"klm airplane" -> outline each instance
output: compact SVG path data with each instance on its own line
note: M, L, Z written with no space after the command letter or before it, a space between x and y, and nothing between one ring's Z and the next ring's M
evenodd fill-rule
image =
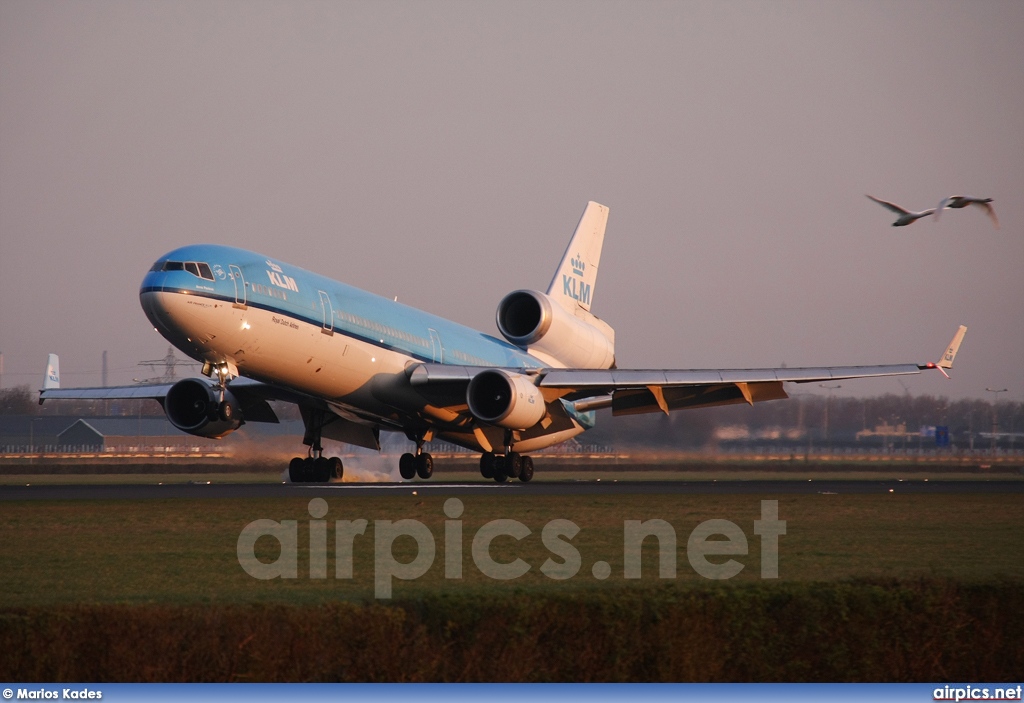
M515 290L499 302L496 318L500 339L256 253L218 245L188 245L159 258L144 277L140 291L141 306L153 326L176 347L203 365L203 378L111 388L60 388L58 358L51 354L39 402L51 399L153 399L160 402L170 422L183 432L220 439L246 422L278 422L269 400L296 403L304 420L306 456L292 459L288 471L293 482L326 481L343 477L342 460L323 456L322 438L380 450L380 431L403 432L416 446L415 453L403 454L398 464L403 479L431 478L434 461L423 445L440 438L481 453L480 470L485 479L530 481L535 471L530 453L570 439L594 426L595 410L610 407L615 416L787 398L783 384L920 373L925 368L949 369L966 330L962 325L939 362L873 366L731 370L627 370L615 368L614 329L590 312L608 215L608 207L589 202L546 291Z

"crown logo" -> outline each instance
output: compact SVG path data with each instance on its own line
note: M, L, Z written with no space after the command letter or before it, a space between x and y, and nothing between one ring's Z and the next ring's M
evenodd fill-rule
M571 264L573 273L579 276L583 276L585 271L586 265L583 261L581 256L577 253L576 257L572 258L570 262Z

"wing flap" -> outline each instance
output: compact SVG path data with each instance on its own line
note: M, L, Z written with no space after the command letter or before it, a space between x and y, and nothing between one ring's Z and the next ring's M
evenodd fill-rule
M920 373L921 368L915 364L801 368L734 369L728 370L628 370L559 369L548 371L540 381L540 388L567 388L577 390L609 391L615 389L654 386L694 386L719 384L789 382L802 383L843 379L915 374Z
M667 413L674 410L743 403L751 404L768 400L783 399L788 397L780 381L779 382L715 384L708 385L655 387L660 393L661 397L651 388L630 388L615 390L612 397L612 411L614 416L663 412Z

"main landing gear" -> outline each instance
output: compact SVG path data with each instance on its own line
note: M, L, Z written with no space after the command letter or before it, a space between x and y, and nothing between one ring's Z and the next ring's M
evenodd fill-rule
M522 455L516 452L509 451L504 455L499 455L489 452L481 455L480 466L481 475L487 479L492 479L501 484L511 478L517 478L522 482L529 482L534 476L534 465L531 457Z
M320 455L316 457L310 456L305 458L295 457L289 462L289 478L293 483L310 482L318 482L325 483L333 479L342 479L344 470L342 460L338 457L324 457L321 450Z
M405 453L400 457L399 464L399 472L403 479L410 480L417 476L423 479L428 479L432 476L433 468L433 461L432 457L429 453L420 451L418 454Z
M433 457L428 453L423 451L423 444L427 441L425 437L410 437L416 442L417 446L415 454L411 453L405 453L401 455L399 462L399 472L402 478L406 480L411 480L417 476L425 480L431 478L433 471Z
M289 478L293 483L312 482L326 483L333 479L342 479L344 471L343 462L339 457L323 457L323 448L321 443L325 414L320 410L312 413L306 423L307 431L304 443L310 446L308 457L294 457L289 464Z

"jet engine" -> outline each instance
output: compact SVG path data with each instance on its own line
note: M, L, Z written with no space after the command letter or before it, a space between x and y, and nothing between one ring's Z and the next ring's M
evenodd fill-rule
M498 329L508 341L533 353L539 352L566 367L604 369L614 367L614 332L610 326L588 312L581 309L574 315L543 293L530 290L518 290L508 294L499 304L496 317Z
M184 379L174 384L169 390L164 401L164 410L170 422L178 429L197 436L212 438L220 438L237 429L243 424L242 413L238 401L230 391L225 390L222 403L219 390L198 379Z
M471 380L467 389L467 400L470 412L478 419L491 424L514 430L524 430L534 426L544 417L546 410L544 399L539 389L525 376L495 369L478 372Z

